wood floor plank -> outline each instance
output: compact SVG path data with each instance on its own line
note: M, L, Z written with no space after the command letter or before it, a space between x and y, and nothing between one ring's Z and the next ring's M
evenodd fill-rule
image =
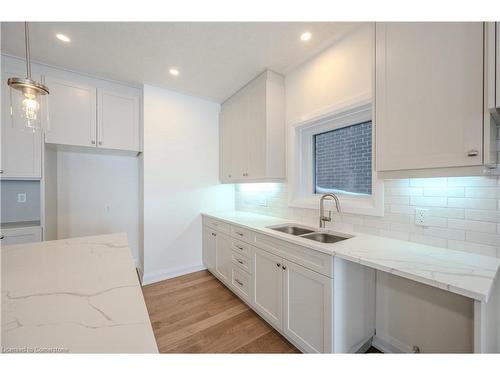
M143 292L160 353L295 353L299 351L252 310L227 288L207 271L200 271L143 287Z

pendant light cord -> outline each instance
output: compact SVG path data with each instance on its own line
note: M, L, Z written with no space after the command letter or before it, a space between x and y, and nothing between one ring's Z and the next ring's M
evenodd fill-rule
M30 46L29 33L29 29L28 22L25 22L25 37L26 57L26 62L27 78L30 79L31 79L31 75L30 56Z

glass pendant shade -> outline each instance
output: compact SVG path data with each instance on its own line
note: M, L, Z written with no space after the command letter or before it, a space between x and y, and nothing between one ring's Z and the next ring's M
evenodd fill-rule
M26 58L26 78L14 77L8 79L7 83L10 88L10 112L13 127L25 130L34 131L43 129L48 130L49 123L48 118L48 97L49 91L48 87L41 83L36 81L31 78L30 50L29 33L28 23L25 21L25 36Z
M48 130L49 123L48 118L48 95L43 95L36 91L26 88L20 90L16 88L10 87L10 111L12 123L12 126L21 130L33 131L42 130Z

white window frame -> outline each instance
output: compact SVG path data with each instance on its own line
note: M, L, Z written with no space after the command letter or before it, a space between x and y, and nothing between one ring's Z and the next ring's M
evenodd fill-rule
M346 194L337 194L341 204L343 212L347 213L379 216L383 216L384 212L383 181L377 178L377 174L375 170L375 126L372 114L372 101L366 101L362 103L356 103L349 106L331 111L323 115L290 126L289 141L289 158L291 162L289 166L290 185L289 206L303 208L318 209L321 194L314 194L314 135L341 128L365 122L372 121L372 195Z

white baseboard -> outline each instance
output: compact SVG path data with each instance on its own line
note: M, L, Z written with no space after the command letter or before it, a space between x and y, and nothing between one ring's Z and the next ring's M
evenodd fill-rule
M158 272L145 274L143 276L143 285L147 285L172 278L199 271L206 269L206 267L202 264L192 266L174 269L163 270Z
M377 334L373 337L372 346L384 353L413 353L412 348L408 345L393 337L382 335Z

